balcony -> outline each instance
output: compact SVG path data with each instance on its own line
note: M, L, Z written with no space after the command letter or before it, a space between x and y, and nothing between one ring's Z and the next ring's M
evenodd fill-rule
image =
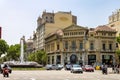
M104 49L106 50L101 49L100 52L102 52L113 53L115 52L115 49L110 49L112 50L108 49Z
M98 50L95 49L88 49L88 52L94 52Z

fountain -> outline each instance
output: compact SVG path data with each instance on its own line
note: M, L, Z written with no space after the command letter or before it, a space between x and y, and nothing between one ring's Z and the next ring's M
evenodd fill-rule
M22 41L24 41L22 37L20 41L21 46L21 50L20 59L20 63L23 64L24 62L24 42Z
M36 62L32 61L24 61L24 38L25 37L21 38L20 43L21 47L20 50L20 61L9 61L3 63L6 64L7 64L13 67L43 67Z

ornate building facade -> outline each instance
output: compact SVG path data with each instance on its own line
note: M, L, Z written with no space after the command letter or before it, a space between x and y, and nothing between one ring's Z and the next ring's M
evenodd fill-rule
M45 49L47 53L48 57L48 59L47 63L50 64L62 64L64 65L68 63L73 63L86 64L101 63L105 63L109 65L112 65L113 61L113 57L115 57L115 53L116 45L115 47L116 41L115 42L116 31L107 26L103 25L104 26L98 26L97 28L93 28L89 29L85 27L80 26L73 24L63 29L59 29L46 36L45 41Z

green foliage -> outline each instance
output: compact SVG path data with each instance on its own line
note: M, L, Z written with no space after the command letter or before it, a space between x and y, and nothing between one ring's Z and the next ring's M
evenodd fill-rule
M116 52L119 56L120 54L120 50L116 50Z
M1 55L6 53L9 47L9 46L5 40L0 39L0 57Z
M40 64L46 64L47 56L46 52L44 51L39 51L41 50L38 51L34 53L29 54L28 56L28 60L31 61L35 61L39 63Z
M35 53L30 53L28 56L28 60L31 61L35 61Z
M16 45L11 45L8 50L7 56L10 61L11 59L14 60L18 60L20 55L20 44L14 44Z
M117 41L120 45L120 35L117 37L116 38Z

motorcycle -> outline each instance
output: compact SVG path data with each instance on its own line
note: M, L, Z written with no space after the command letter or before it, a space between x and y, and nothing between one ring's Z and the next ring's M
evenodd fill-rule
M107 74L107 68L103 68L102 71L103 74Z
M3 76L5 77L9 77L9 72L8 68L3 68Z

